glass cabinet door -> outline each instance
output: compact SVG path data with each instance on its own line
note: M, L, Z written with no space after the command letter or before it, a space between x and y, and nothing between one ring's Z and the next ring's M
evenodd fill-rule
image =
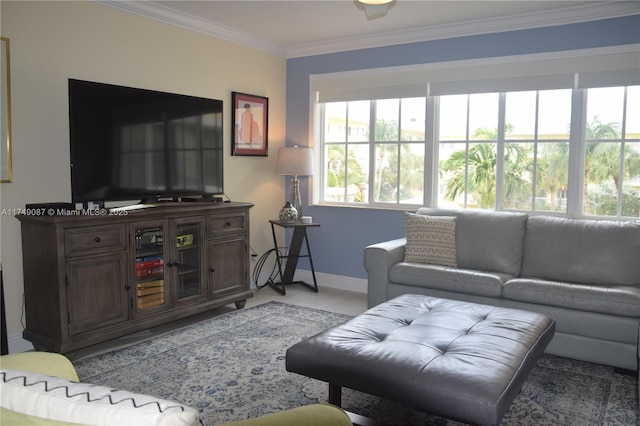
M135 237L135 275L136 307L137 311L141 311L158 307L168 306L168 295L164 271L165 267L164 258L164 227L160 225L156 226L151 225L147 227L136 227L134 231Z
M176 281L175 289L178 303L184 302L188 300L193 300L205 298L203 267L203 254L202 239L204 232L204 220L191 220L182 221L182 220L175 221L175 251L170 264L167 265L172 267L172 276Z

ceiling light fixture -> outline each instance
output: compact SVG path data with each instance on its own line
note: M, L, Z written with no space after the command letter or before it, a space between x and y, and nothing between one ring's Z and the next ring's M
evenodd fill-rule
M395 4L395 0L355 0L356 6L364 10L366 15L368 19L373 19L381 17L386 15L387 11Z

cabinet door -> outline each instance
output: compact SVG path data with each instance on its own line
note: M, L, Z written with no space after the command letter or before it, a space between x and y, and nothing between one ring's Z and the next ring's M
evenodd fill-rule
M167 232L167 221L147 221L133 224L133 243L135 258L132 281L134 285L133 292L133 306L136 317L170 308L171 297L169 283L165 272L167 248L164 243Z
M224 240L210 240L208 250L209 254L208 258L209 278L209 297L213 299L248 289L248 261L247 244L243 235L236 238L231 237Z
M167 263L167 271L170 275L175 289L176 303L180 305L203 302L206 298L205 288L204 257L204 249L202 244L204 237L205 221L204 217L196 217L171 220L172 234L172 245Z
M127 288L127 254L123 252L69 261L66 264L67 285L68 325L69 335L100 328L128 320Z

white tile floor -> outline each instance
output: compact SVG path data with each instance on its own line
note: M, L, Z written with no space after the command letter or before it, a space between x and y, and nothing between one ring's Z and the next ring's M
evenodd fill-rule
M301 285L291 284L286 286L286 295L282 295L270 287L255 290L255 296L247 301L247 307L264 303L270 301L274 301L323 310L355 316L365 311L367 307L367 294L325 287L320 287L318 293L315 293L311 290Z

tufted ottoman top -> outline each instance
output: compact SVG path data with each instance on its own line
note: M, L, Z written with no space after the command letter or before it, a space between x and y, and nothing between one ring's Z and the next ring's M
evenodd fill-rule
M498 424L554 334L555 324L553 319L537 313L416 295L403 295L373 308L345 323L296 344L286 352L286 370L327 382L334 385L342 386L403 403L422 411L477 424Z

